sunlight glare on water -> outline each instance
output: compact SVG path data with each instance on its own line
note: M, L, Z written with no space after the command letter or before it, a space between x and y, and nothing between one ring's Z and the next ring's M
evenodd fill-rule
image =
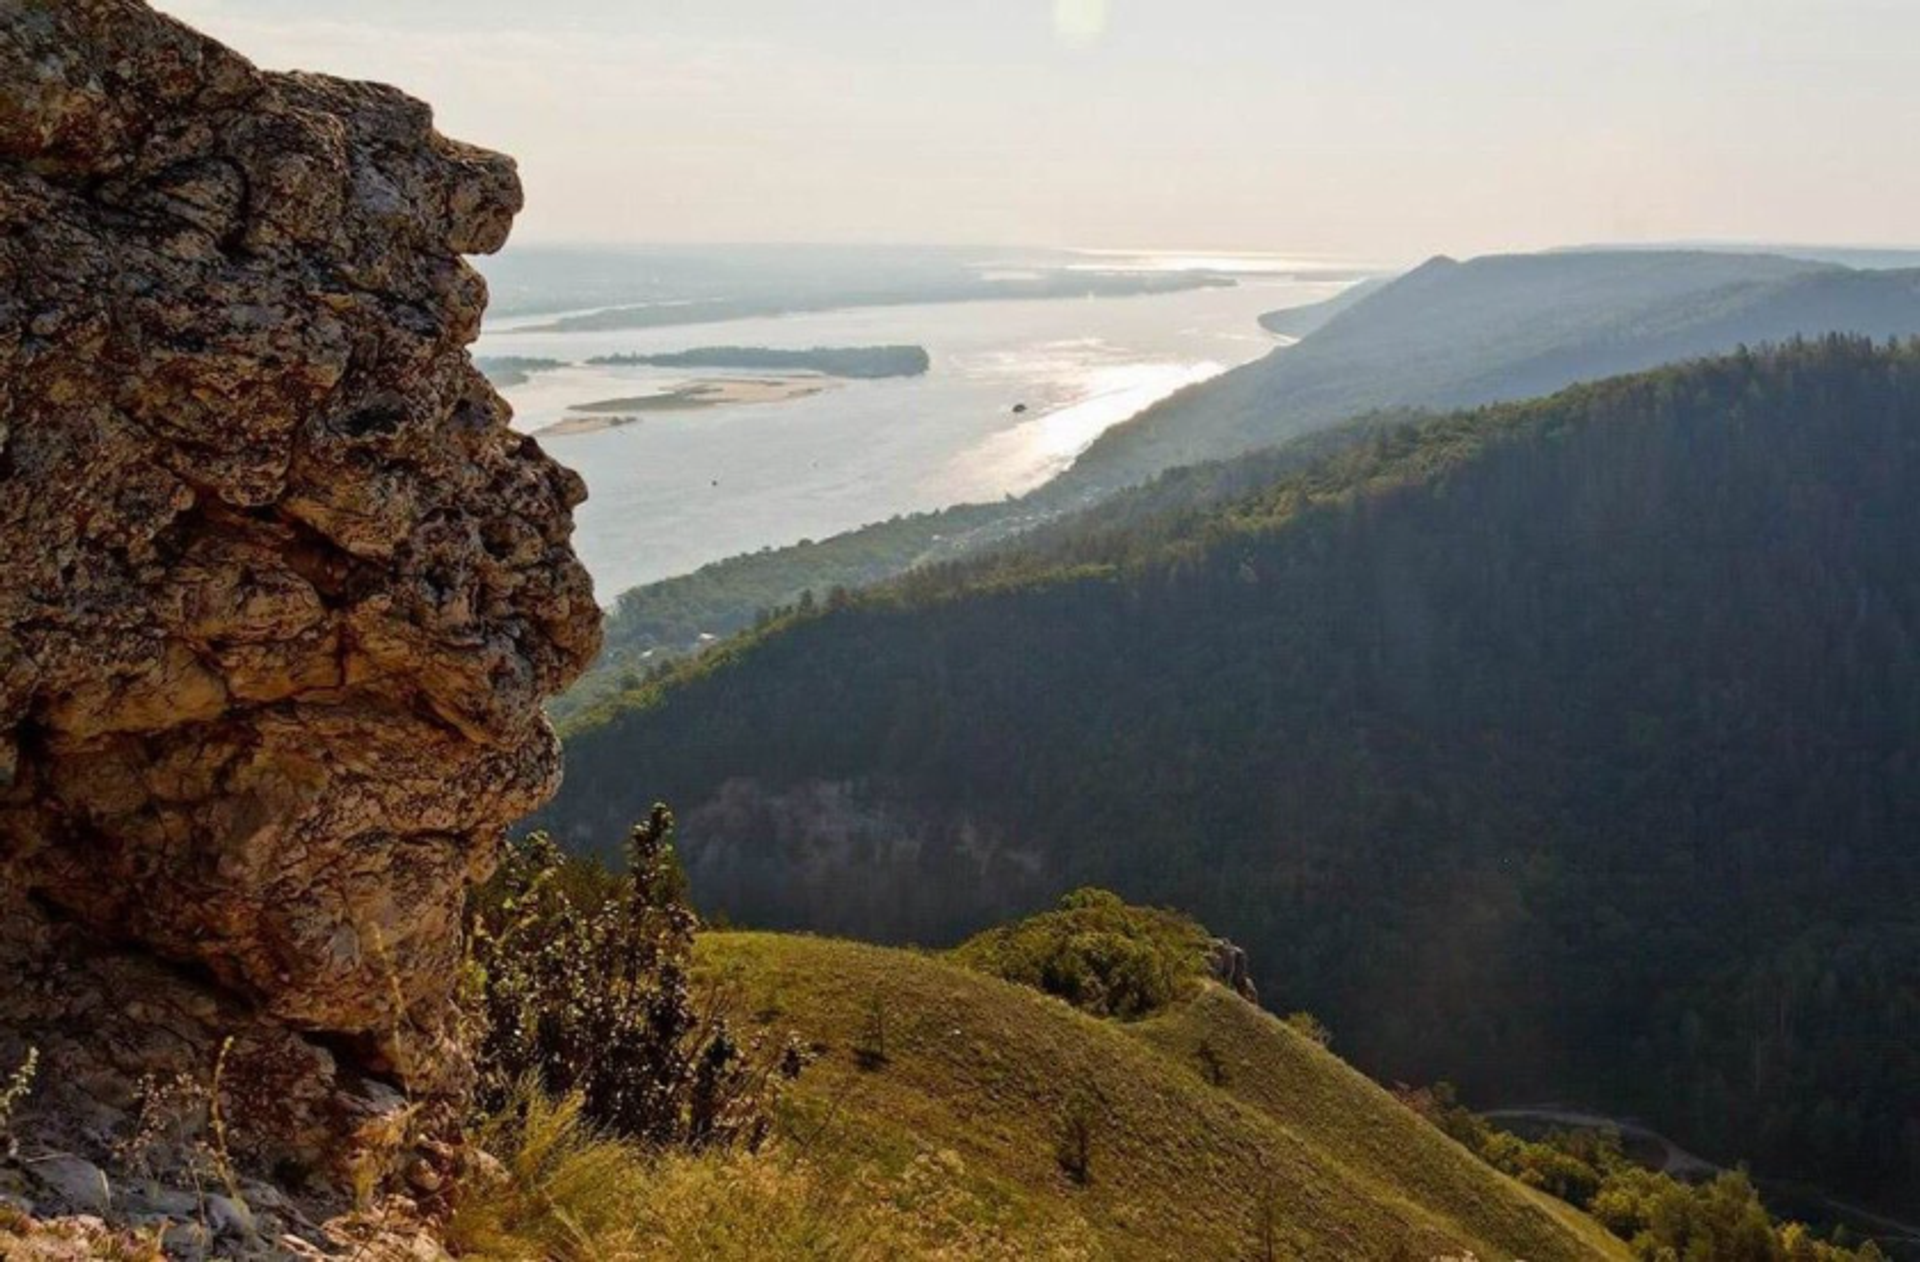
M1064 470L1104 431L1184 387L1224 372L1226 365L1211 360L1188 364L1151 362L1093 369L1082 378L1089 395L1079 401L987 438L976 448L955 458L957 463L979 461L1009 474L1008 492L1017 494L1032 489Z

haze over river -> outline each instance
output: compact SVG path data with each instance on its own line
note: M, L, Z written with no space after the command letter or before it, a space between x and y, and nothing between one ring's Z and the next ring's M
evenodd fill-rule
M839 382L807 398L650 413L616 429L542 437L548 451L584 475L592 497L579 511L576 542L605 604L629 587L679 574L733 554L825 536L900 514L1023 493L1059 472L1102 431L1184 385L1209 377L1285 344L1255 323L1260 313L1334 297L1348 282L1249 271L1236 284L1154 296L978 301L858 308L649 329L554 333L522 331L552 315L491 320L474 351L477 356L530 356L568 361L573 367L540 372L502 392L516 409L515 427L532 433L563 418L571 405L654 393L700 381L753 376L749 372L585 365L585 358L725 345L789 349L915 343L930 352L932 369L921 377Z

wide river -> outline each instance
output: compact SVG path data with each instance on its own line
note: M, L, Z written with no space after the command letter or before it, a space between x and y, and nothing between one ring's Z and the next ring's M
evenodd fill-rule
M1119 298L990 301L850 309L655 329L581 333L519 332L551 316L490 322L474 352L482 356L536 356L574 363L504 390L522 430L534 431L562 417L573 404L653 393L690 381L745 373L586 366L587 357L728 345L790 348L916 343L930 352L932 370L919 378L846 382L805 398L649 414L630 426L542 439L550 454L581 472L592 496L578 513L577 544L604 603L626 588L678 574L730 555L829 535L899 514L1025 493L1067 466L1099 433L1179 388L1250 360L1283 343L1255 323L1260 313L1333 297L1346 283L1250 275L1234 287Z

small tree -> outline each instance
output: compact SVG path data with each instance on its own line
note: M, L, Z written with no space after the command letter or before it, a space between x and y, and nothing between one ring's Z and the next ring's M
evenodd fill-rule
M887 1013L883 995L877 989L870 995L864 1024L854 1050L856 1061L860 1068L869 1072L874 1072L884 1067L889 1061L887 1046Z
M1280 1217L1277 1192L1271 1174L1263 1174L1256 1190L1253 1207L1253 1247L1251 1255L1253 1262L1277 1262L1280 1258Z
M1094 1145L1104 1117L1104 1102L1095 1089L1076 1088L1068 1096L1062 1108L1055 1156L1060 1167L1074 1183L1084 1186L1091 1182Z
M1228 1081L1228 1074L1225 1059L1209 1039L1203 1039L1196 1048L1196 1057L1200 1064L1202 1073L1211 1086L1224 1087Z
M778 1078L799 1061L736 1041L724 1012L698 1012L689 985L696 916L686 900L686 882L671 845L673 816L659 805L629 838L627 872L619 876L590 861L566 858L545 834L535 833L514 847L493 880L473 897L466 999L477 1034L478 1104L484 1113L505 1108L526 1083L556 1097L578 1095L586 1121L617 1136L659 1147L759 1146L768 1130L767 1106Z

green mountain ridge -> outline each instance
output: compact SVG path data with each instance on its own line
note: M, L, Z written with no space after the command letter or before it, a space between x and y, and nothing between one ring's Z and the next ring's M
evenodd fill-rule
M1689 251L1600 251L1543 255L1494 255L1461 262L1441 256L1376 290L1299 343L1186 392L1103 434L1059 482L1055 494L1130 484L1165 468L1238 454L1368 410L1399 407L1450 408L1534 397L1569 385L1801 334L1844 332L1880 337L1920 334L1920 271L1867 271L1775 256Z

